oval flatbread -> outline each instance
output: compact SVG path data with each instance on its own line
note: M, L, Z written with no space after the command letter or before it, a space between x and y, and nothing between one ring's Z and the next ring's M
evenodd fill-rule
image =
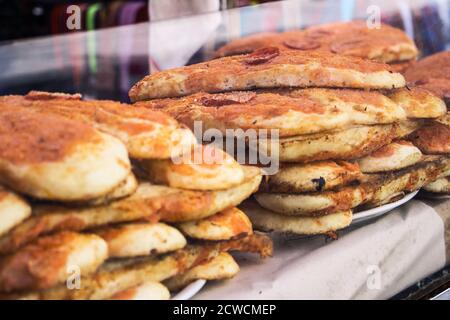
M197 122L204 131L209 129L218 130L225 135L229 135L229 129L257 130L261 134L264 128L271 135L271 130L275 130L280 137L311 134L334 130L342 130L352 126L361 125L376 125L387 124L406 120L406 113L400 106L381 93L368 91L311 88L307 89L274 89L255 92L246 91L215 94L200 93L179 99L170 99L140 102L135 105L165 111L194 130Z
M171 278L165 281L164 284L168 287L170 291L178 291L198 279L209 280L222 280L231 278L239 272L239 266L230 254L226 252L222 252L216 257L193 268L184 273Z
M106 241L108 245L108 253L110 258L119 258L145 256L152 254L159 254L174 251L183 248L186 244L186 240L182 234L175 228L162 223L131 223L118 226L112 226L103 228L93 232Z
M153 183L166 185L171 187L194 190L217 190L230 188L244 182L244 171L239 163L232 157L225 152L212 146L206 145L204 146L200 145L191 149L191 152L165 160L144 160L139 162L139 168L143 171L146 178Z
M418 50L413 42L404 31L382 23L378 28L368 28L366 23L362 21L352 21L327 24L307 28L304 30L297 30L280 33L260 33L234 40L230 42L218 50L216 56L227 56L252 52L257 49L265 47L275 46L283 50L319 51L332 52L343 55L352 56L388 63L392 63L414 59L418 54Z
M263 178L259 191L273 193L293 193L314 192L325 191L357 181L361 178L362 174L358 166L348 162L342 161L320 161L307 164L287 164L281 167L277 173L273 175L269 175Z
M70 276L79 272L78 276L85 276L96 271L99 266L105 261L108 255L107 244L99 236L80 234L69 232L63 232L54 235L40 238L35 242L8 256L2 259L0 263L0 291L10 292L13 291L46 289L67 281L69 285Z
M410 166L417 163L422 159L422 152L410 142L403 140L398 140L384 146L367 156L357 160L358 163L362 172L366 173L383 172L397 170Z
M405 86L405 80L401 74L392 72L387 65L356 58L344 56L323 52L283 51L273 47L256 50L252 54L221 58L206 62L159 72L147 76L132 87L129 93L130 98L133 102L152 99L178 97L200 92L207 92L211 93L238 90L247 90L255 88L296 87L327 87L379 89L391 89Z
M14 190L40 199L66 201L78 201L95 199L110 192L129 176L131 168L127 151L122 142L111 136L100 132L85 124L58 116L47 114L41 114L25 108L13 107L0 107L0 181L7 186Z
M288 216L279 214L263 208L253 201L246 201L241 207L248 215L255 229L268 232L292 233L302 235L307 235L324 234L348 227L352 221L352 211L347 211L339 212L327 215L314 217L310 216Z

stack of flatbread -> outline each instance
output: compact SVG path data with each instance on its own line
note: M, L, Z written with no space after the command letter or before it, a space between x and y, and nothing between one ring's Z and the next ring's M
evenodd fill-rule
M405 76L408 82L411 87L417 87L431 92L445 101L447 106L447 113L439 118L429 121L420 129L410 135L410 139L424 154L441 155L445 155L450 158L450 56L450 52L446 51L430 56L419 61L405 71ZM438 179L429 184L424 186L424 190L431 195L450 195L450 171L447 171L445 176Z
M427 92L407 89L403 75L392 71L388 65L368 60L321 51L281 50L276 46L256 50L249 54L226 57L202 63L156 73L144 78L131 89L130 96L137 106L165 111L191 128L202 126L203 130L218 130L226 137L240 130L275 130L279 138L257 136L255 144L251 136L244 136L249 148L255 145L266 154L276 155L280 162L280 171L264 179L255 198L256 202L248 202L241 207L250 217L255 228L302 234L329 234L350 224L352 220L352 210L378 206L394 200L436 178L449 164L445 157L423 157L419 150L402 139L420 127L424 118L436 118L444 113L445 106L442 100Z
M265 236L253 233L251 222L236 206L256 190L261 180L260 169L253 167L244 167L218 149L198 145L191 131L166 114L109 101L82 101L80 95L52 94L41 92L32 92L25 96L0 96L0 245L0 295L4 298L39 299L168 299L169 295L196 279L220 279L232 277L240 269L227 251L257 252L264 257L272 253L271 241ZM192 161L191 154L199 155L200 162Z
M376 25L369 25L364 21L351 21L314 26L301 30L295 30L279 33L261 33L234 40L220 48L215 55L219 57L249 53L261 48L273 46L283 50L295 50L307 52L316 51L329 52L347 56L353 56L390 64L393 71L401 72L414 62L418 54L417 48L412 40L401 30L384 24Z

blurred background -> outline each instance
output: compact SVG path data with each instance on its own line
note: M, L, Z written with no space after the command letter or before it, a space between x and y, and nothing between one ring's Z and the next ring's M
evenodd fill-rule
M258 32L291 30L319 24L368 18L374 7L379 10L383 22L405 30L415 41L423 56L444 50L448 47L450 30L450 0L287 0L283 1L213 0L156 0L106 1L23 0L15 1L0 0L0 94L26 93L31 89L74 93L79 91L87 98L103 98L128 101L128 90L137 81L147 74L160 70L211 59L216 49L231 40Z
M193 0L156 0L152 1L142 0L125 1L121 0L87 1L47 0L24 0L20 1L0 0L1 9L0 14L0 41L10 40L66 33L71 31L66 28L67 8L72 5L77 5L81 8L82 20L81 31L106 28L137 23L177 17L247 6L276 1L252 0L216 0L212 1L206 0L197 1Z

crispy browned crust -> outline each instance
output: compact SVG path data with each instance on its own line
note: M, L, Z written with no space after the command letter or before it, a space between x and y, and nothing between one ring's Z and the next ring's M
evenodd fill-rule
M16 165L27 164L36 164L48 162L57 162L73 152L78 145L86 143L93 143L100 142L101 138L98 134L91 126L55 115L47 115L36 113L28 109L12 106L2 106L0 109L0 159Z
M194 239L213 240L226 240L235 239L252 234L253 232L252 226L250 221L244 212L237 208L233 207L222 211L211 216L200 220L179 224L177 226L184 234ZM220 227L221 231L217 231Z
M439 97L445 99L448 105L450 97L450 51L437 53L420 60L407 69L404 73L409 85L416 86L429 90Z
M52 140L39 139L42 130L54 132L53 136L58 137L58 129L63 127L67 132L65 136L88 134L87 123L99 130L112 135L121 140L126 145L131 157L138 158L170 158L173 147L179 144L182 137L174 135L177 130L186 130L167 114L145 108L138 108L122 103L105 100L92 100L88 101L80 100L81 96L76 99L69 95L32 91L24 96L0 96L0 112L7 112L9 107L24 107L28 110L33 110L37 117L44 119L48 116L51 120L57 116L67 118L61 124L55 125L51 122L41 120L42 125L30 128L35 129L37 141L43 141L47 144L52 145ZM68 126L68 121L77 120L78 126ZM64 149L54 147L55 151Z
M396 153L398 149L397 145L413 146L413 145L410 141L402 140L398 140L393 143L386 145L370 154L370 157L377 158L388 158Z
M54 205L49 205L35 206L33 215L8 233L0 238L0 254L11 253L24 245L41 236L64 230L79 231L111 223L132 221L144 219L155 222L159 220L158 210L161 206L159 199L155 198L149 199L143 196L132 195L132 196L113 202L109 204L85 208L73 208Z
M367 135L352 136L352 135L357 128L353 128L316 134L302 136L298 136L299 142L297 142L295 137L284 139L280 139L280 161L291 162L299 162L303 163L324 160L336 159L337 160L350 160L360 158L368 155L385 145L390 143L395 139L402 137L421 126L415 122L408 122L405 124L379 125L363 127L364 131L367 129ZM313 152L307 154L294 152L290 154L289 149L295 149L299 144L304 148L313 145L316 147L325 144L343 147L335 150L321 148L324 150Z
M192 191L160 186L153 186L147 183L142 183L138 188L137 192L130 196L104 205L88 207L66 207L55 205L47 205L35 206L32 216L0 238L0 254L10 253L40 236L64 230L79 231L93 228L107 224L140 220L178 222L200 219L214 214L229 207L236 206L251 194L256 191L261 180L261 175L259 169L249 167L246 171L246 179L244 183L233 188L217 191Z
M251 36L235 40L225 45L217 51L216 56L227 56L252 52L257 49L272 46L285 50L318 51L331 52L349 56L353 56L367 59L371 59L382 62L397 62L412 59L417 56L418 51L414 43L402 30L383 24L380 29L372 28L368 28L365 22L359 21L337 23L311 27L305 30L291 31L277 34L273 33L256 34Z
M450 154L450 127L446 125L435 121L431 121L411 134L408 139L421 150L425 154Z
M63 232L54 235L40 238L35 242L8 256L3 257L0 261L0 291L9 292L11 291L47 289L63 281L66 277L66 268L69 261L69 256L84 242L90 242L93 238L102 240L94 235L85 235L69 232ZM100 265L106 257L106 243L105 246L105 256L99 260L96 266ZM84 270L86 273L96 271L95 270Z
M241 239L219 242L200 243L188 246L173 253L168 254L161 257L149 257L134 259L124 259L107 263L96 273L91 276L81 278L81 290L69 290L64 286L58 286L52 289L38 292L31 292L22 295L37 299L49 300L76 299L104 299L113 296L115 293L140 284L146 281L162 281L174 276L211 259L217 256L220 252L231 251L237 251L255 253L259 254L262 258L271 256L273 251L273 245L271 239L264 235L258 234L254 234ZM20 295L7 295L0 297L13 299L22 297Z
M416 62L416 60L411 60L409 61L399 62L389 63L390 67L393 72L397 72L403 74L410 68L413 67Z
M278 45L280 41L280 33L270 32L263 32L244 37L235 39L231 41L217 50L215 54L215 58L243 54L251 53L257 49L267 47L278 46L282 50L286 47L282 45Z
M279 193L272 196L269 194L256 194L256 199L261 206L284 215L315 216L321 216L351 209L361 206L365 208L381 204L385 201L402 192L409 192L420 189L423 186L448 173L450 169L450 158L443 156L425 156L422 161L406 168L380 174L365 174L358 184L346 186L335 190L297 195ZM326 199L327 205L320 209L307 212L307 207L303 207L300 211L295 212L292 208L296 206L300 209L303 205L298 205L293 202L299 198L303 198L303 201L312 201L314 197L316 201L320 199ZM279 205L275 201L280 201Z
M360 209L370 208L378 205L398 194L402 192L411 192L419 189L425 185L441 177L450 170L450 158L443 156L425 156L422 161L406 168L395 171L378 174L366 174L367 180L366 184L372 189L372 196Z
M389 92L387 95L396 103L404 109L408 118L412 119L419 118L437 118L445 115L447 109L444 101L429 91L419 87L414 87L412 88L403 88Z
M161 99L139 102L134 105L166 112L193 130L195 121L201 121L204 129L217 129L226 134L226 129L278 129L281 137L305 134L309 134L337 129L342 129L354 125L368 125L398 122L407 119L404 110L398 105L381 93L375 92L343 89L339 90L330 89L309 88L311 89L274 89L255 92L246 91L215 94L199 93L177 99Z
M344 161L319 161L309 164L300 165L292 164L293 165L287 164L281 167L279 172L274 175L269 175L264 177L259 188L259 192L282 193L298 193L330 190L337 187L345 186L362 178L362 173L360 170L358 165ZM308 173L311 174L317 173L315 178L311 179L311 185L308 189L309 185L300 181L294 179L290 180L280 177L284 170L288 172L292 169L297 167L304 172L305 177L309 177ZM327 176L322 176L320 167L324 167L327 173ZM328 170L332 170L331 173L328 174Z
M280 209L270 208L264 204L261 200L256 197L257 201L261 206L284 215L293 216L304 216L317 217L331 214L343 211L347 211L364 203L371 199L373 187L367 184L358 182L354 185L344 186L335 190L320 192L307 193L307 196L316 197L325 197L329 203L325 208L308 212L306 211L300 214L281 212L284 210ZM283 193L279 193L275 196L290 198L291 196L295 197L295 194Z
M238 90L247 90L255 88L290 87L343 87L377 89L390 89L404 86L404 77L397 73L392 73L388 65L353 57L348 57L325 52L281 51L276 47L258 49L251 54L221 58L206 62L159 72L147 76L132 87L128 94L133 102L158 98L166 98L183 96L199 92L207 92L211 93Z

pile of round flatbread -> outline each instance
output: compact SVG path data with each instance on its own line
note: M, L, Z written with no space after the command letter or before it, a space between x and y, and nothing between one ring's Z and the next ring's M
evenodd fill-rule
M216 148L199 145L192 132L167 114L110 101L83 101L79 95L53 94L42 92L31 92L24 96L0 96L0 297L11 299L166 299L196 279L216 280L230 278L239 271L239 267L228 251L257 252L263 257L272 255L272 242L267 236L255 233L248 217L236 206L258 189L261 179L261 170L255 167L240 166L231 156Z
M407 194L447 175L450 168L450 159L438 152L425 152L418 139L430 123L436 123L447 111L443 100L426 90L407 87L405 79L393 66L409 64L416 59L417 50L413 42L400 30L383 25L380 31L368 29L363 23L353 22L312 28L308 30L258 36L233 42L218 51L220 58L202 63L155 73L139 81L129 92L131 100L138 106L166 112L191 128L200 128L205 132L220 132L225 140L242 139L248 149L271 155L279 161L279 171L265 175L257 193L240 207L250 218L255 228L265 231L285 232L305 235L318 234L333 234L351 223L353 212L375 207L398 200ZM252 135L247 132L268 133Z
M405 76L410 86L420 88L431 92L445 101L447 106L447 113L438 118L427 121L423 127L411 136L411 140L424 154L444 155L450 158L450 55L450 51L445 51L427 57L410 66L405 72ZM435 196L450 196L450 173L448 170L446 175L436 180L431 183L424 186L424 189L428 195Z

